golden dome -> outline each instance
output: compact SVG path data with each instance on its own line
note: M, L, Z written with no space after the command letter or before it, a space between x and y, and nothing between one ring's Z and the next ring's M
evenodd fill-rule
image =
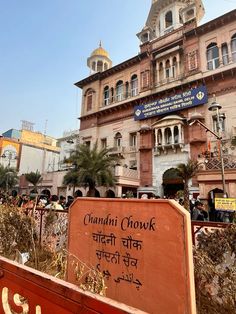
M107 51L103 48L102 49L101 42L99 46L97 49L96 49L91 53L91 57L94 56L101 56L109 58L109 55Z

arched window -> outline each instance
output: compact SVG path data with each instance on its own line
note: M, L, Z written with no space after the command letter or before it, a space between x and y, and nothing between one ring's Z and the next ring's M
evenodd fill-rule
M173 78L177 77L177 61L176 57L173 58L172 67L172 77L175 77Z
M172 11L168 11L165 16L165 28L167 28L173 25L173 18Z
M207 57L207 69L209 70L213 70L219 67L219 51L218 47L216 43L211 43L211 44L207 46L207 53L206 51Z
M109 86L106 86L104 89L104 106L110 105L109 104Z
M136 74L132 76L131 79L131 97L133 97L137 95L138 95L138 78Z
M229 62L228 52L228 48L227 43L223 43L221 47L222 55L222 59L223 65L227 65Z
M104 63L104 70L107 70L108 68L108 64L106 63Z
M92 62L92 70L95 71L96 71L96 62L94 62L96 61Z
M97 72L102 72L103 70L103 62L101 61L97 61Z
M236 62L236 34L234 34L231 39L231 46L232 60L234 62Z
M167 144L171 144L172 140L171 128L170 130L170 128L166 128L165 131L165 143Z
M157 141L158 145L162 145L162 133L160 129L159 128L157 135Z
M93 101L93 90L89 89L86 94L86 110L89 111L92 109Z
M114 140L115 147L121 147L122 137L121 133L119 132L118 131L115 135Z
M171 77L171 71L170 62L171 61L167 60L165 66L165 78L167 79Z
M116 99L117 101L121 101L123 98L123 80L122 82L121 80L117 82L116 87Z
M174 129L174 141L175 145L177 143L179 143L179 130L177 126L175 126Z

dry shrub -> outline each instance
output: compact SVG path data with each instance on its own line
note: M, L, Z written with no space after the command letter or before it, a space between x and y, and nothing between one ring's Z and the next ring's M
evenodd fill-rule
M66 230L65 222L60 220L59 216L53 211L49 211L45 221L45 225L46 241L40 245L36 225L36 221L31 214L26 215L20 208L8 204L0 206L0 253L1 255L13 260L20 261L16 258L17 252L20 257L22 253L29 252L29 259L26 263L26 265L61 279L66 279L67 267L68 259L72 270L73 269L76 284L81 288L88 291L102 295L105 295L106 286L105 285L102 273L92 267L89 267L75 256L71 254L63 247L58 248L56 245L50 245L51 239L55 236L59 237L63 235L64 237Z
M236 313L236 235L236 226L233 225L225 229L219 229L214 232L204 233L200 234L198 238L199 243L194 252L195 284L196 288L197 309L199 314L231 314Z
M8 258L12 258L15 254L16 250L18 250L21 252L32 252L34 246L33 242L37 241L37 236L35 230L35 222L33 218L24 214L18 207L11 205L3 204L0 208L0 254Z

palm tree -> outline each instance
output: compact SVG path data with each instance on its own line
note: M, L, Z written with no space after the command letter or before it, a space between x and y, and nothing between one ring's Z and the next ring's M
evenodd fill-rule
M65 180L69 178L73 179L76 185L81 185L88 188L87 196L91 197L95 197L96 186L114 186L115 182L115 178L113 168L118 159L117 157L109 154L109 152L112 150L107 148L102 148L100 151L98 148L97 141L91 150L88 145L84 144L79 145L76 150L72 151L70 157L65 161L70 163L74 166L73 170L70 170L68 176ZM77 179L75 174L77 173Z
M17 173L16 169L9 167L5 167L2 165L0 165L0 189L5 191L8 192L8 190L12 188L17 184L18 180Z
M75 191L75 187L79 185L78 175L78 171L74 169L70 169L72 170L69 170L66 174L63 179L63 185L71 185L73 186L73 190L72 195L74 195Z
M39 171L38 170L35 172L26 173L25 176L26 180L34 186L34 189L33 189L36 194L37 192L37 187L38 183L42 181L42 177Z
M189 206L190 208L189 201L189 180L196 175L200 165L200 163L196 160L189 159L187 163L186 164L182 163L178 165L176 169L178 173L179 177L180 177L183 179L184 187L184 206L189 212Z

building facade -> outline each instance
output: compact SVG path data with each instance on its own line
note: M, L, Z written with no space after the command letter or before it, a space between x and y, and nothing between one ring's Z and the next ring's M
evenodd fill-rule
M200 20L204 14L204 6L201 0L189 1L153 0L145 26L137 35L140 40L140 54L113 67L109 61L104 67L104 60L110 60L108 53L100 45L97 50L101 56L93 52L88 59L91 75L75 84L82 89L82 96L80 136L82 142L92 146L97 140L100 146L112 148L112 153L120 156L120 161L115 170L117 185L114 193L119 197L131 190L138 197L142 193L153 193L160 196L174 196L178 190L183 189L183 182L176 176L175 169L180 163L187 163L189 158L199 160L202 164L202 169L189 185L193 196L200 195L201 198L208 198L210 192L216 188L222 189L222 172L219 153L219 143L214 136L197 123L191 124L194 119L198 119L210 129L222 135L226 187L227 195L236 197L236 165L235 161L236 115L236 85L235 81L236 49L236 10L232 11L199 27ZM209 112L208 107L214 100L221 105L219 122L215 112Z
M33 187L24 179L24 174L37 171L42 175L44 179L40 184L40 191L48 190L48 194L51 194L52 183L48 184L48 180L44 178L47 174L59 170L60 164L60 149L57 145L57 140L51 137L38 132L34 132L33 130L25 129L20 130L10 129L2 134L0 141L0 148L1 164L5 167L15 168L18 172L20 179L18 188L20 193L28 193Z

